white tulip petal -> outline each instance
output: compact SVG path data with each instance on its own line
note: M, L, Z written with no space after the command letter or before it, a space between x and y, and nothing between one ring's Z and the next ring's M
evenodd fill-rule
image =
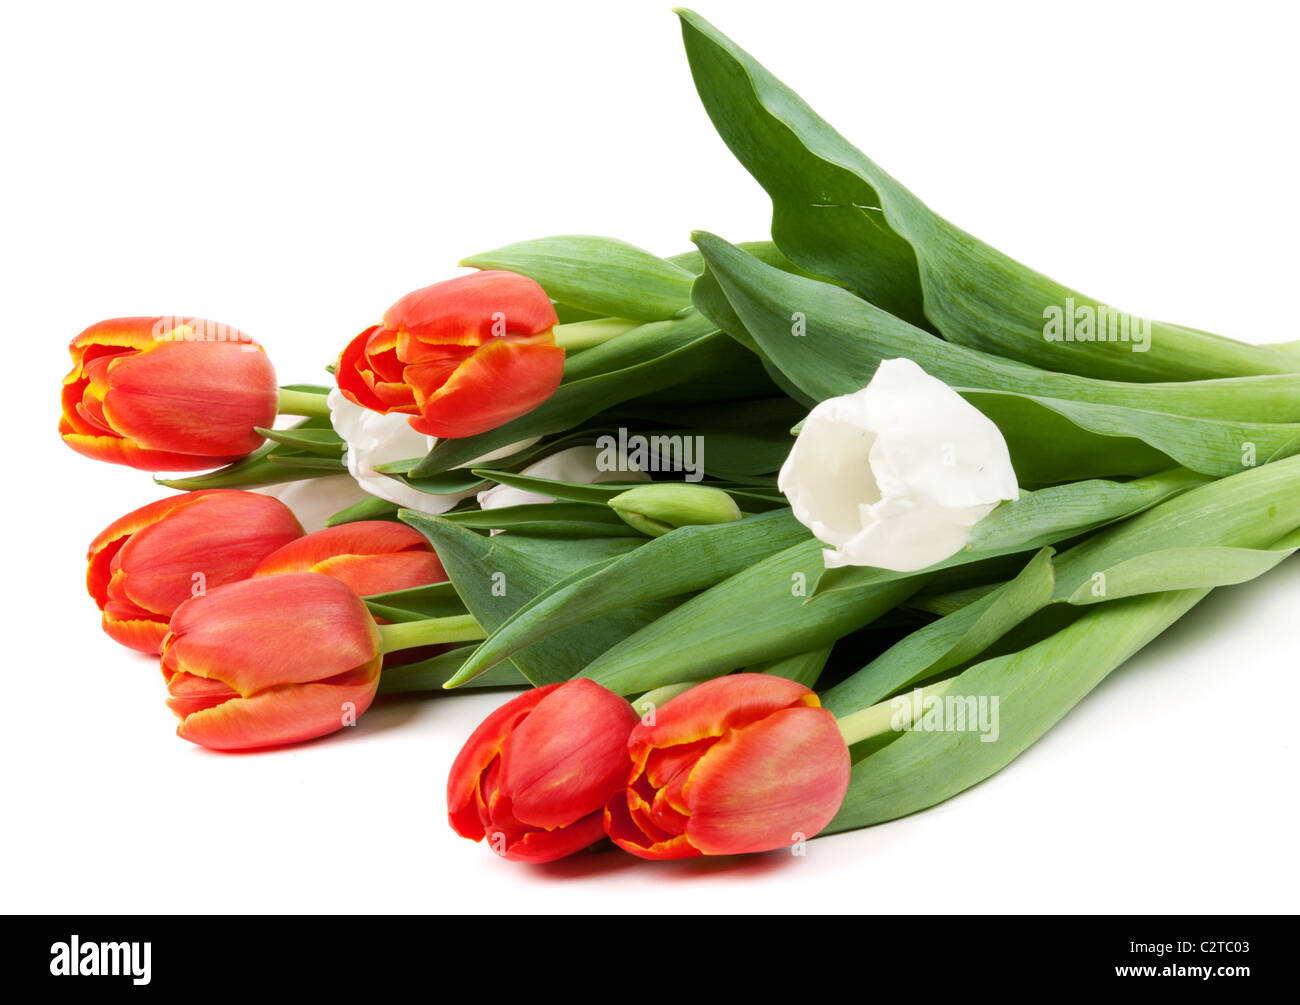
M348 443L345 455L349 473L364 491L400 506L432 514L444 513L461 500L473 494L469 492L451 495L435 495L419 491L403 481L375 471L375 466L425 455L432 448L433 439L411 429L405 415L398 413L384 414L366 409L346 399L339 390L333 389L327 398L332 427Z
M345 508L372 497L348 474L340 474L267 485L254 490L278 499L292 511L307 534L324 528L329 517Z
M1018 498L1019 492L1006 444L996 426L948 386L930 376L909 359L884 360L866 389L821 402L810 412L778 477L778 486L786 496L797 519L833 548L824 552L826 567L871 566L899 571L918 571L952 556L965 545L972 527L1004 500Z
M860 528L857 503L881 497L869 463L876 436L862 425L861 392L842 398L830 399L817 405L805 420L803 428L778 476L778 487L787 497L797 518L812 530L819 539L837 545L848 541Z
M962 507L1018 498L1018 489L1004 438L995 424L949 387L907 358L882 361L865 394L868 427L876 432L891 470L906 482L910 494L929 497L936 504L948 507Z
M951 557L964 547L972 526L995 508L996 504L953 510L940 509L929 506L912 504L908 506L893 505L886 514L866 523L858 535L841 547L823 552L827 568L846 566L869 566L903 572L919 571Z

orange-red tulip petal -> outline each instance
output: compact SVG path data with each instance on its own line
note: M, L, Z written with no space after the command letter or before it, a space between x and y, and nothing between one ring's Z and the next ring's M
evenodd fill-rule
M449 820L456 833L479 842L486 837L495 853L514 861L549 862L582 849L603 838L603 806L622 787L630 767L627 738L638 718L627 701L589 680L578 679L525 692L495 711L471 735L452 766L447 791Z
M653 725L637 724L627 743L633 767L624 791L609 799L603 824L614 843L640 857L662 859L758 852L788 846L818 833L835 815L847 790L850 768L849 752L833 716L822 708L814 692L795 682L762 674L733 674L698 685L657 708Z
M351 724L369 707L377 690L382 660L378 630L360 598L340 581L314 572L252 578L220 587L179 606L163 647L162 666L170 697L168 704L180 719L177 735L212 749L233 750L275 746L320 737Z
M425 536L407 525L388 521L359 521L319 530L293 541L263 559L252 574L258 576L311 571L331 576L345 583L362 597L446 581L447 575Z
M553 394L562 377L564 350L555 345L553 329L558 322L552 303L537 282L516 273L488 270L434 284L401 297L384 315L383 324L365 329L342 350L335 370L340 391L354 403L377 412L408 414L414 430L438 437L466 437L490 430L529 412Z
M247 455L264 442L254 427L270 427L276 418L278 395L274 371L262 348L237 330L200 320L182 321L157 316L113 319L95 324L73 339L69 347L73 365L64 382L59 432L67 444L85 456L147 470L190 471L217 467Z
M93 539L87 554L87 590L101 608L104 631L121 644L150 654L158 654L170 618L178 606L195 594L248 577L264 558L302 535L302 529L290 509L269 495L233 490L207 490L180 494L152 502L118 519Z

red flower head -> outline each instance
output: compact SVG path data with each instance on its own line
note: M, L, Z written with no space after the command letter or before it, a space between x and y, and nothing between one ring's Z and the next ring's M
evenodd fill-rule
M446 581L447 576L439 560L425 537L409 526L389 521L361 521L328 528L298 538L264 558L251 575L258 576L310 571L331 576L345 583L362 597Z
M370 705L377 690L382 659L378 629L360 598L340 581L314 572L248 579L221 587L183 603L176 611L163 646L162 667L169 694L168 705L181 720L177 732L183 738L211 749L233 750L282 745L326 735L354 722Z
M155 501L121 517L97 536L88 549L87 589L101 610L104 631L117 642L143 652L157 654L167 630L167 622L178 605L200 592L248 577L264 557L302 535L302 529L290 510L276 499L256 493L231 490L210 490L185 493Z
M85 329L69 346L74 366L64 380L60 434L68 445L86 456L151 471L190 471L218 467L247 455L264 442L253 427L270 427L277 416L278 391L274 371L262 348L238 330L206 321L156 317L138 317L107 320Z
M655 725L638 724L627 741L633 765L626 790L615 795L606 807L605 827L611 839L623 849L645 858L662 859L757 852L785 847L819 832L836 813L848 787L850 764L849 752L832 714L821 707L816 694L800 684L778 677L759 674L734 674L697 685L657 709Z
M409 415L413 430L437 437L467 437L495 428L536 408L554 392L561 379L565 351L554 344L553 327L559 322L551 302L539 284L522 275L501 271L484 271L431 285L402 297L384 314L383 323L364 330L341 352L336 370L339 390L354 403L381 413L397 412Z
M508 859L535 863L552 861L580 850L604 838L601 807L624 784L629 768L627 737L638 718L627 701L587 679L578 679L525 692L495 711L475 730L452 765L447 792L450 825L460 835L480 842L486 835L494 851Z

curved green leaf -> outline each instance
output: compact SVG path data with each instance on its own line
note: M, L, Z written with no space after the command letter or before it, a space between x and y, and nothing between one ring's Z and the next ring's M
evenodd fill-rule
M1135 352L1130 342L1051 342L1044 338L1044 310L1073 301L1095 307L1103 305L1018 263L942 219L830 127L809 106L738 46L697 14L679 10L686 51L699 95L717 130L734 154L768 193L773 203L772 235L779 248L799 265L848 287L888 312L922 327L931 323L950 340L1061 371L1115 379L1176 380L1296 371L1300 366L1284 354L1174 325L1152 321L1147 351Z

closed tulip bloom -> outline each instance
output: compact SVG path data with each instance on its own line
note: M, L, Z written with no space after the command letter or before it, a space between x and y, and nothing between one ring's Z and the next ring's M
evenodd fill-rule
M254 577L300 572L313 572L331 576L346 584L359 595L366 596L411 588L446 581L447 575L425 536L407 525L388 521L360 521L323 529L294 540L266 557L253 572Z
M414 431L440 437L465 437L493 429L534 409L553 393L561 380L565 352L555 344L553 329L558 322L552 303L537 282L521 275L502 271L483 271L419 289L399 299L384 315L382 324L365 329L341 352L337 367L337 386L349 400L375 412L406 414Z
M630 764L626 739L638 718L627 701L587 679L577 679L528 691L497 709L475 730L452 765L447 792L450 825L459 835L477 841L487 838L493 850L506 859L536 863L552 861L580 850L604 838L602 811L605 802L625 783Z
M168 705L179 718L178 735L197 744L221 751L284 745L326 735L354 722L370 706L378 686L382 659L378 628L360 598L339 580L314 572L248 579L223 586L185 602L176 610L163 648L162 669L169 694Z
M103 629L115 642L156 656L166 633L169 619L179 605L197 593L248 577L263 559L303 534L292 512L278 500L258 493L230 490L209 490L184 493L153 502L121 517L93 539L88 551L87 589L101 610Z
M997 426L944 383L926 373L910 359L883 360L866 389L823 401L810 412L778 477L778 486L788 499L795 517L831 548L823 552L826 567L869 566L899 571L917 571L948 558L964 548L974 525L1004 500L1018 499L1018 485L1005 440Z
M71 448L89 457L151 471L183 472L213 468L235 461L261 446L263 440L254 427L271 427L277 415L278 391L273 367L260 347L240 331L207 321L157 317L134 317L103 321L85 330L69 344L74 367L64 379L59 433Z
M820 831L835 815L847 790L850 768L849 752L832 714L821 707L817 695L801 684L774 676L747 673L726 676L697 685L656 709L653 726L639 722L627 741L633 767L628 785L608 802L604 827L617 846L644 858L665 859L758 852L789 846Z

